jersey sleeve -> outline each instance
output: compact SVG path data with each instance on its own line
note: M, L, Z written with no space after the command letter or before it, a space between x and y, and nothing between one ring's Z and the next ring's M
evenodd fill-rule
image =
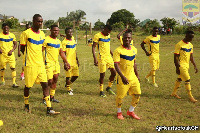
M119 63L120 61L120 53L118 49L116 49L113 54L113 57L114 63Z
M151 42L150 41L149 37L146 37L143 42L147 44Z
M174 54L180 54L180 50L181 48L178 42L175 46L175 49Z
M16 41L16 38L14 34L12 34L13 40L14 41Z
M20 38L20 45L26 45L27 41L27 36L25 31L21 33Z
M93 39L94 40L92 41L97 43L99 40L99 36L96 34Z
M61 44L61 47L64 52L66 51L66 47L64 39Z

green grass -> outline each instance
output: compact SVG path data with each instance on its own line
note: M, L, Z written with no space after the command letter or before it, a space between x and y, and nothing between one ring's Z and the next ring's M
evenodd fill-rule
M80 62L80 76L76 82L72 86L75 95L71 96L67 95L65 87L65 76L62 63L60 60L61 68L61 73L57 85L57 89L55 97L61 101L61 103L52 103L52 105L56 111L61 111L60 115L49 117L46 116L46 108L42 103L42 90L40 86L35 84L30 91L30 101L31 115L24 112L23 94L24 82L20 80L20 75L22 64L22 58L17 58L17 50L15 50L15 54L17 61L16 69L17 71L17 83L21 86L18 88L12 88L11 72L8 65L7 67L5 81L6 79L6 86L0 86L0 119L4 121L4 125L0 127L0 132L4 133L9 132L15 133L16 132L79 132L83 133L88 132L97 132L104 133L117 132L121 133L146 132L156 132L156 126L162 125L169 126L190 126L195 125L199 126L200 119L199 115L200 111L200 102L194 103L189 102L183 82L178 92L182 99L178 100L170 96L177 76L175 73L175 68L173 62L173 52L175 44L182 39L183 39L184 35L161 36L160 51L160 58L161 62L160 66L160 70L156 72L156 80L160 88L155 88L151 85L144 82L144 76L148 73L150 69L147 58L139 45L146 36L135 33L133 36L135 46L138 50L137 60L138 70L141 80L141 86L142 94L138 105L135 110L136 114L142 118L139 121L126 116L126 112L130 105L131 99L130 95L123 99L122 111L126 120L117 120L116 115L115 96L107 94L107 98L101 98L99 95L99 88L98 81L99 77L98 68L93 65L93 59L91 51L91 47L85 44L85 38L83 30L82 32L78 32L78 40L77 51ZM191 65L190 71L192 91L195 98L200 101L199 90L200 83L199 80L200 76L199 73L194 74L193 66ZM194 57L198 67L200 70L200 54L200 45L199 47L200 36L198 35L193 39L194 49ZM113 50L119 46L119 42L116 38L117 33L111 33L111 49ZM106 87L110 73L107 70L104 86ZM19 40L20 32L14 32ZM116 92L116 84L114 84L112 88ZM93 35L98 32L96 30ZM90 35L89 38L93 36Z

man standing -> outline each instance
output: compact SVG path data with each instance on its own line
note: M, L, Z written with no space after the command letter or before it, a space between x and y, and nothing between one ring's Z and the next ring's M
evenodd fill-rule
M7 23L3 23L2 26L3 31L4 32L0 33L0 61L1 77L1 85L5 85L5 79L4 81L5 71L7 63L10 65L10 68L12 72L12 77L13 83L12 87L14 88L19 87L16 83L16 72L15 67L16 63L15 61L15 57L14 53L13 53L17 46L17 43L16 38L14 34L9 32L9 28L10 28L8 24Z
M45 66L47 74L48 84L48 85L50 88L50 100L54 102L59 103L59 100L58 100L54 98L56 87L56 85L60 71L60 67L58 59L59 54L60 55L64 62L66 66L66 68L69 68L69 64L68 63L65 55L61 47L61 42L57 37L59 33L59 29L57 25L52 25L50 30L51 32L51 34L45 38L45 40L43 44L44 57L45 61Z
M24 97L25 109L28 113L29 111L29 91L32 86L33 86L34 82L40 82L41 86L42 86L44 98L46 102L47 108L47 115L59 114L61 112L55 112L51 106L49 91L47 80L47 76L43 59L42 50L42 45L45 39L45 35L44 32L41 31L40 28L43 22L43 19L41 15L39 14L35 14L33 17L33 23L32 27L22 33L20 37L20 43L22 51L24 51L24 63L23 61L24 69L25 80Z
M110 70L111 74L109 78L108 87L107 85L106 91L110 93L111 94L115 95L116 94L112 91L111 87L113 83L114 79L116 75L116 70L115 72L113 60L111 56L112 55L113 55L111 50L110 49L110 33L112 29L113 28L109 25L105 25L103 31L96 34L94 37L93 41L92 50L94 61L94 65L97 66L98 66L100 74L99 82L100 84L100 96L102 97L106 97L106 96L103 91L103 85L105 74L107 67ZM95 47L98 46L98 59L96 58L95 51Z
M147 56L149 56L149 61L151 66L151 70L147 76L146 74L145 81L148 82L149 82L149 77L152 76L152 82L154 87L158 87L157 83L155 81L155 74L157 69L159 69L160 60L159 57L159 47L160 39L160 35L157 35L159 31L158 28L159 27L155 27L154 26L153 31L152 35L151 35L147 37L146 38L141 44L141 46ZM148 46L148 52L145 48L144 44L147 44Z
M114 57L114 65L117 72L118 73L117 78L117 94L116 99L117 111L117 115L118 119L124 119L121 109L122 104L122 100L127 94L128 91L130 96L132 96L132 100L131 105L128 111L127 110L127 115L132 117L133 118L138 120L140 119L134 112L135 107L136 107L140 97L141 93L139 78L136 65L136 59L137 49L133 46L130 45L132 38L132 36L130 32L125 32L123 36L123 45L119 46L114 52L113 59Z
M192 31L187 31L186 34L185 38L178 43L177 43L175 47L174 58L174 63L176 68L176 72L178 75L178 77L175 83L175 86L173 91L171 95L179 99L182 98L177 95L177 91L180 86L182 80L185 81L185 87L187 91L189 98L191 102L197 102L197 100L193 97L191 92L190 77L188 70L189 70L189 62L190 60L193 65L195 70L195 74L196 72L197 74L198 70L195 63L193 56L193 45L190 43L194 37L194 32Z

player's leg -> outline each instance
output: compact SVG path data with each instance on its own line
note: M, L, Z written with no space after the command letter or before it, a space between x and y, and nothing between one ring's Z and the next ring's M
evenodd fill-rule
M5 78L4 80L5 72L5 68L1 68L1 85L5 85Z
M198 101L193 97L191 90L190 80L186 80L185 83L185 87L189 97L190 101L195 103L196 102Z
M103 91L103 86L104 88L103 84L105 75L105 71L104 73L100 73L99 83L100 85L100 96L102 97L106 97L106 96Z
M6 67L7 61L1 54L0 56L0 62L1 76L1 85L5 85L5 79L4 79Z
M128 115L138 120L140 120L140 119L134 112L135 109L139 101L141 93L140 84L138 80L139 79L136 79L128 84L132 85L131 86L129 90L129 95L133 96L132 97L132 100L131 105L128 111L127 110L127 115Z
M181 78L177 78L177 80L176 80L174 88L172 93L171 96L173 96L179 99L181 98L181 97L177 95L178 88L180 88L181 82L182 81Z
M117 80L117 88L116 101L117 111L117 115L118 119L124 119L123 115L122 114L121 108L122 104L122 99L126 96L129 89L130 85L124 85L122 82L120 77L118 75Z
M19 87L16 83L16 72L15 68L10 68L12 72L12 74L13 86L11 87L15 88Z
M109 68L109 69L111 73L110 77L109 78L108 87L107 85L106 91L113 95L115 95L115 93L111 88L115 78L116 74L116 72L114 68Z
M78 79L79 75L79 69L77 64L75 67L73 67L71 74L72 76L70 80L71 84L69 85L71 85ZM71 87L71 91L74 91L72 89Z
M50 83L52 83L50 87L50 100L54 102L59 103L60 101L56 99L55 99L54 95L55 97L56 86L58 79L59 74L54 74L53 77L52 82Z
M72 67L68 70L64 72L66 72L66 84L65 85L68 95L73 95L73 93L71 89L71 80L70 80L72 76L72 72L73 66L70 66Z
M26 87L26 86L25 84L24 93L24 98L25 110L26 112L30 112L29 107L29 95L30 87Z

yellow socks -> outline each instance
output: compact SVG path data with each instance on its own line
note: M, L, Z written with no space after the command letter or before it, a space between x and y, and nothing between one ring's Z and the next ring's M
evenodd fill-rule
M131 105L134 107L136 107L138 103L140 98L140 94L133 94L132 99Z
M180 87L181 81L177 80L176 80L174 88L172 94L176 94L179 87Z
M44 97L44 98L46 102L47 107L51 107L50 96L51 95Z
M70 85L67 85L66 87L67 91L71 91Z
M103 91L103 84L100 84L100 91Z
M25 104L29 104L29 96L27 97L24 96L24 102Z
M51 88L50 91L50 96L54 96L55 94L55 92L56 88Z
M16 71L14 69L12 72L13 84L16 84Z
M145 78L149 78L151 75L152 74L151 71L150 72Z
M154 85L155 83L155 70L150 71L152 72L151 76L152 74L152 81Z
M113 81L109 81L108 83L108 87L111 87L113 85Z

